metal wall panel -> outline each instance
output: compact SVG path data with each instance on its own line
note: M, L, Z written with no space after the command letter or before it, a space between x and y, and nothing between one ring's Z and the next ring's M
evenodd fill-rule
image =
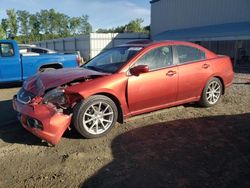
M180 29L187 28L203 26L219 24L237 22L250 21L250 13L249 9L250 5L250 0L161 0L151 4L151 35L153 36L164 31L176 29Z
M86 60L92 58L98 54L102 51L125 43L132 40L144 39L148 39L149 35L148 34L136 33L92 33L89 35L81 35L81 36L65 38L52 40L43 41L35 43L36 45L54 50L62 52L69 52L67 53L78 51L80 52L82 57Z
M113 47L126 43L132 40L144 39L148 39L149 37L149 35L140 33L109 33L105 34L95 33L91 33L90 36L90 50L91 48L90 56L91 58L95 56L101 52L101 51L106 50Z

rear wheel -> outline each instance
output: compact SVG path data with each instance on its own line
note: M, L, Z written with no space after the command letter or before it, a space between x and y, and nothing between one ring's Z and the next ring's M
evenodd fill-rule
M203 90L202 95L200 101L200 105L206 107L210 107L218 103L222 94L222 85L221 81L217 78L211 78L207 83L204 89Z
M111 99L105 96L101 95L94 95L85 100L78 103L74 109L73 117L74 125L79 133L85 137L86 138L93 138L100 137L109 132L111 129L115 124L117 120L118 113L116 105Z

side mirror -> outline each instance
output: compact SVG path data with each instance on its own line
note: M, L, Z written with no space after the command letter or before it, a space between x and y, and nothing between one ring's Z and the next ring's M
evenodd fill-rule
M139 76L140 74L149 72L149 67L146 65L140 65L136 66L130 69L130 73L135 76Z

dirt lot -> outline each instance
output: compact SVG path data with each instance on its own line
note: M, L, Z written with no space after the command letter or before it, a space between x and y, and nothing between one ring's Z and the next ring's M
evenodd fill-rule
M250 187L250 84L246 84L246 80L241 80L236 78L232 86L217 106L208 109L200 108L194 104L176 107L132 118L123 125L118 124L107 136L97 139L88 140L81 137L74 130L66 132L59 144L55 147L48 147L37 138L24 130L16 119L11 106L11 99L19 87L0 89L0 187L131 187ZM237 77L250 77L250 74L238 74Z

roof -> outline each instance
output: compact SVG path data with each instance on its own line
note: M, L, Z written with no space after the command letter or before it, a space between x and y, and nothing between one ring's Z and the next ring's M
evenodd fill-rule
M135 40L137 41L131 41L128 43L117 46L118 47L142 47L142 48L151 46L155 46L170 45L187 45L193 47L198 48L204 51L207 51L207 49L201 46L191 42L187 41L170 40L162 40L158 41L146 40L139 40L141 41ZM210 51L207 53L211 53Z
M149 45L153 43L153 41L148 39L141 39L137 40L132 40L124 44L118 45L117 47L131 46L131 47L135 46L133 47L144 47Z
M229 23L225 24L213 25L199 27L187 28L185 29L171 30L163 32L154 36L153 35L153 40L177 40L194 41L198 41L219 40L241 40L250 39L250 22L240 22L238 23Z

